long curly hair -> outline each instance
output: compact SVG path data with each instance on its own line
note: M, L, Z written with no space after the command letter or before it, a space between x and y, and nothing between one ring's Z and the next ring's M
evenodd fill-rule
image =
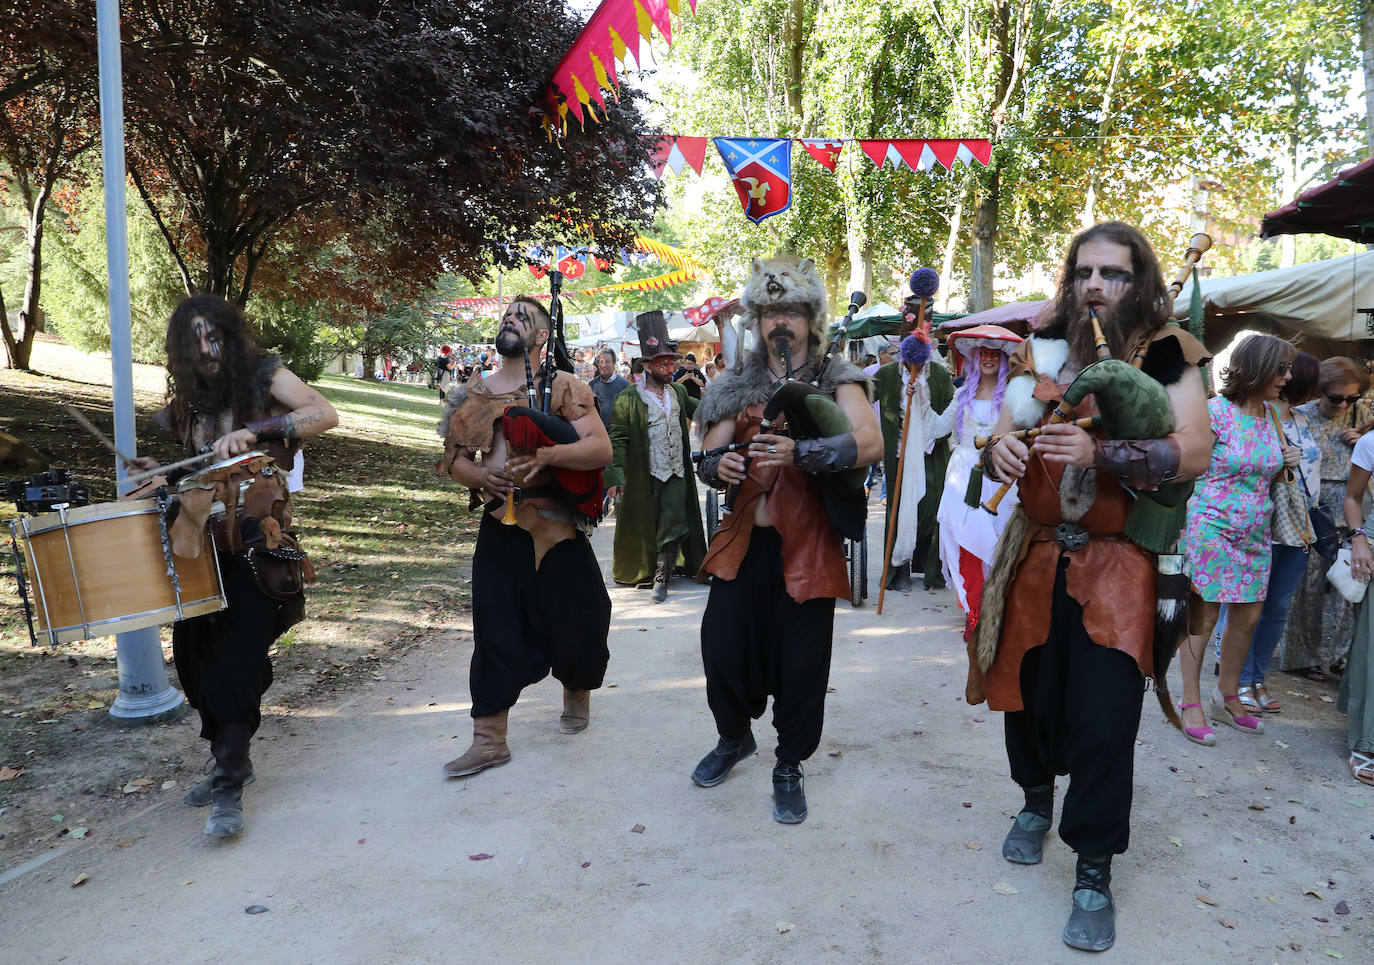
M214 414L229 409L241 420L258 415L264 404L256 375L265 354L258 345L252 326L240 308L217 295L201 294L184 298L170 315L165 343L168 397L171 404L172 423L178 435L184 435L196 414ZM219 372L211 378L204 377L195 364L200 354L199 340L191 325L196 318L202 318L216 328L223 340Z
M1171 304L1158 260L1147 238L1136 228L1119 221L1098 223L1076 236L1069 247L1049 314L1035 334L1042 337L1067 339L1070 343L1071 357L1082 364L1094 358L1093 337L1090 324L1073 324L1080 320L1078 302L1074 289L1074 279L1080 247L1087 242L1101 240L1123 245L1131 251L1134 298L1121 304L1119 313L1104 313L1100 320L1113 356L1123 358L1134 335L1148 337L1167 323Z

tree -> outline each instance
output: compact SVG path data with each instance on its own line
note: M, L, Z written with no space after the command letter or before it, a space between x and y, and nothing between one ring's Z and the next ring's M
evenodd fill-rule
M244 302L252 289L257 269L284 226L304 210L325 207L351 225L362 224L376 204L389 204L397 232L393 270L412 280L432 281L442 267L479 275L492 263L511 263L504 242L520 237L567 238L584 225L606 243L618 243L648 218L660 195L645 171L644 125L628 87L600 124L549 141L541 124L540 92L580 26L555 0L527 0L516 17L502 0L397 0L393 2L301 0L128 0L126 86L134 183L172 251L187 290L205 289Z
M76 175L75 163L96 141L94 72L67 71L70 48L26 50L24 33L8 28L0 33L0 84L0 163L6 167L26 211L27 274L18 318L22 333L16 335L9 323L4 294L0 288L0 327L8 366L28 371L33 339L39 325L43 270L43 245L45 221L53 191L63 179ZM60 19L48 29L61 32L63 11L53 11ZM28 19L20 12L18 21ZM4 16L5 23L17 22Z

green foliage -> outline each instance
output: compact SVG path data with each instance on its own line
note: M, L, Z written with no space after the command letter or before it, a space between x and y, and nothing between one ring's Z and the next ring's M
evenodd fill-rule
M109 352L110 345L107 256L103 191L98 181L74 195L73 209L51 219L45 237L45 266L42 302L49 330L65 338L84 351ZM150 216L136 198L129 198L127 222L133 359L158 364L165 360L163 346L168 316L184 294L174 263Z

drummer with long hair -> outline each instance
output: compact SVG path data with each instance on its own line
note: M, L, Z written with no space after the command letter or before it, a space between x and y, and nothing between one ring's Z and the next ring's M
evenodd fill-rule
M258 449L273 455L283 474L289 470L302 440L323 433L339 423L334 407L283 365L279 357L261 350L241 309L217 295L202 294L183 299L169 319L166 341L169 404L157 414L157 421L177 438L188 455L208 450L220 461ZM248 746L261 721L260 700L273 679L268 649L276 638L304 615L301 593L280 601L261 589L245 550L260 537L267 521L245 516L234 521L239 531L220 538L219 564L228 607L220 612L180 621L173 627L173 650L177 674L189 703L201 714L201 736L209 742L215 765L209 776L183 798L188 806L212 806L204 831L212 837L230 837L243 831L242 788L254 779ZM280 529L289 511L284 489L274 519ZM144 457L132 460L137 470L157 469L157 461ZM242 547L238 552L226 551L230 545Z

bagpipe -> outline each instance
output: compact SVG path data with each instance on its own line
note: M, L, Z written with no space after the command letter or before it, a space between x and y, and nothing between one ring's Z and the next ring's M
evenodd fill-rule
M559 370L572 374L574 369L564 341L562 308L560 296L562 273L552 270L549 274L551 292L550 309L551 330L549 342L540 366L540 386L537 392L528 349L525 354L527 406L507 406L501 417L502 432L510 452L532 453L547 446L572 444L579 440L578 433L571 423L551 411L553 382ZM502 522L507 525L516 525L515 506L520 497L548 496L584 518L595 520L602 514L604 488L601 469L579 470L550 467L553 484L546 487L522 487L508 496Z
M760 430L761 434L785 434L796 440L817 439L852 431L852 424L842 406L818 387L829 358L829 351L817 367L815 379L810 383L797 380L792 367L790 338L775 339L775 346L784 364L784 377L765 403ZM868 471L864 466L838 472L818 474L814 478L820 486L832 527L845 539L863 540L867 511L867 500L863 485ZM734 484L729 491L721 509L724 514L732 512L741 484ZM746 477L753 457L746 456L744 471ZM857 296L861 305L863 297L860 292Z

